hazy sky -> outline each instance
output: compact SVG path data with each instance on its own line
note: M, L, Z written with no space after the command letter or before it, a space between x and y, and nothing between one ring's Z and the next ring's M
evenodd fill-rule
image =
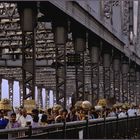
M13 106L19 106L20 104L20 100L19 91L20 93L19 86L19 82L15 81L14 80L13 90L13 94L14 92L13 97L14 101L12 102L14 102ZM2 82L2 98L9 98L9 91L8 80L3 79ZM50 103L49 107L52 107L53 105L53 92L51 91L50 90L49 95L50 99L49 97L49 103ZM44 108L45 106L45 98L46 92L44 88L42 90L43 104ZM36 102L37 100L37 95L38 91L37 93L37 88L36 86L35 94Z
M15 81L13 86L13 90L14 96L13 94L14 102L14 106L19 106L19 82ZM8 80L3 79L2 82L2 98L9 98L9 91Z

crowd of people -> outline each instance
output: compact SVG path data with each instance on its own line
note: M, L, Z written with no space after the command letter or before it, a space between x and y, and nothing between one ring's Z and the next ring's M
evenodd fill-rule
M0 129L17 128L22 127L26 127L30 125L33 127L43 126L47 126L49 124L58 123L66 121L66 122L77 121L88 119L94 119L106 117L117 117L115 116L121 117L134 116L139 114L140 112L140 108L133 103L131 104L126 103L122 104L121 103L115 104L111 107L107 107L107 105L103 103L99 104L96 106L92 106L90 102L88 101L78 101L75 105L70 107L69 110L64 108L60 105L57 104L52 107L45 110L34 109L30 112L28 112L28 110L22 106L14 108L14 111L12 111L4 109L0 109Z

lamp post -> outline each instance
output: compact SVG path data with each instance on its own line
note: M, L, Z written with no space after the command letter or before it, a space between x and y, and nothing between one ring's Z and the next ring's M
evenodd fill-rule
M18 8L20 16L20 21L22 32L22 75L23 93L23 100L24 100L30 97L33 99L35 99L35 59L36 61L35 54L36 54L35 47L36 42L35 38L36 34L37 16L37 3L35 2L20 2L16 4L18 4ZM26 88L30 89L29 90L29 94L26 93Z
M111 81L110 69L111 63L112 51L109 47L108 48L106 44L104 44L103 53L103 74L104 72L103 77L104 91L104 98L108 98L106 99L110 98L111 88L110 84L111 85L110 79Z
M129 76L129 100L128 98L129 103L131 103L135 101L136 91L136 70L135 72L136 66L134 62L132 62L130 63Z
M136 92L135 101L137 105L138 105L138 104L140 101L140 71L139 70L140 68L137 64L136 67Z
M121 60L120 61L121 57L121 53L119 51L115 50L114 49L113 58L113 86L114 96L116 100L116 102L120 102L120 74Z
M123 55L121 68L122 70L122 102L128 102L128 78L129 66L129 62L128 58L127 58L124 56Z
M66 75L67 77L67 72L66 55L66 50L67 34L67 20L64 19L66 18L62 16L62 17L57 16L53 21L52 24L54 36L55 46L56 46L55 50L56 60L55 71L56 69L56 100L57 104L61 104L64 108L66 108L66 104L67 88L67 80Z
M100 52L99 54L100 48L99 50L100 46L100 40L96 38L89 35L89 41L88 39L89 43L90 54L91 64L91 84L92 100L92 104L96 104L95 103L99 98L99 56Z
M72 32L73 40L74 44L75 52L76 55L80 55L81 60L79 61L81 61L80 65L76 65L75 68L75 76L76 90L75 99L79 101L85 99L85 64L84 60L85 62L84 54L85 56L86 44L86 29L82 26L81 26L76 23L72 25Z

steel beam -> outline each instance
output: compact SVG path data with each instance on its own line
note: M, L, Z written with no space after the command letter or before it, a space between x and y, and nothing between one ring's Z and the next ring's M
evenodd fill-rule
M21 21L22 35L22 70L22 74L23 92L23 98L24 100L30 97L33 99L35 99L35 68L36 52L35 43L36 45L36 38L35 40L36 34L36 19L37 15L36 2L32 2L26 3L27 2L23 3L18 3L18 8L20 16ZM27 94L26 89L27 87L29 90L29 94ZM32 58L31 59L29 62L28 57Z
M120 90L120 70L121 58L119 52L114 51L113 55L114 53L113 60L113 88L114 96L116 100L116 102L121 102L120 97L121 96L120 93L121 95Z
M110 98L114 98L115 100L114 91L114 74L112 66L113 64L112 65L113 61L112 63L113 60L111 59L110 72Z
M90 51L91 67L91 89L92 97L91 95L92 99L92 104L96 104L95 103L99 98L99 54L100 40L96 39L95 41L95 38L90 38L90 35L89 38L89 47Z
M103 46L103 42L101 39L100 43L100 47L99 60L100 60L99 67L99 98L104 98L104 74L103 63L103 59L102 50Z
M130 65L129 74L129 101L127 102L131 103L135 101L135 95L136 93L135 94L136 84L136 77L135 73L136 75L135 70L135 65L130 66L132 65Z
M43 103L42 92L42 88L41 87L37 87L38 95L37 93L38 100L37 98L38 102L38 108L41 109L43 108Z
M54 89L52 94L53 96L53 105L57 103L56 100L56 91ZM49 93L49 95L50 95L50 94Z
M49 94L49 90L45 89L45 108L49 108L50 106L50 105L49 98L50 100Z
M103 66L102 62L100 62L99 69L99 98L104 98L104 75Z
M12 106L14 105L13 102L13 85L14 81L10 80L8 80L9 90L9 96L10 102Z
M106 99L110 98L111 89L110 78L110 73L111 59L111 52L109 48L107 49L106 47L104 51L103 49L103 77L104 91L104 98L108 98Z
M2 77L0 77L0 101L2 98Z
M32 99L35 99L35 93L34 95L35 91L35 30L30 37L31 44L27 44L30 42L26 42L26 38L25 40L27 34L25 33L23 33L23 44L22 59L23 57L22 62L22 72L23 88L23 99L27 99L28 97L32 97ZM32 56L32 59L30 61L27 59L28 55ZM27 88L29 89L29 93L27 96L26 89Z
M66 96L67 92L66 85L67 81L66 79L67 73L66 56L66 49L67 33L67 21L62 20L60 16L57 20L56 18L54 22L53 20L52 26L53 26L54 37L56 48L55 52L56 58L55 62L56 76L56 97L57 103L63 105L61 106L66 107Z
M135 101L138 106L140 102L140 72L138 68L136 70L136 94Z
M20 105L23 105L23 87L22 82L19 82L19 87L20 99Z
M125 57L123 57L122 62L122 67L121 65L122 69L122 101L123 103L128 102L128 93L129 89L128 84L128 79L129 65L129 60Z

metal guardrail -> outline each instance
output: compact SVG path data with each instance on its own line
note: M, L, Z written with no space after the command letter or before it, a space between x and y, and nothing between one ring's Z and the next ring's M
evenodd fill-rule
M120 118L116 117L103 118L99 119L88 120L63 123L51 124L45 127L40 127L32 128L31 126L26 128L5 129L0 130L0 138L3 139L11 138L15 137L19 139L31 138L48 139L96 139L101 139L106 138L104 139L109 139L134 138L140 138L140 115L137 116Z

